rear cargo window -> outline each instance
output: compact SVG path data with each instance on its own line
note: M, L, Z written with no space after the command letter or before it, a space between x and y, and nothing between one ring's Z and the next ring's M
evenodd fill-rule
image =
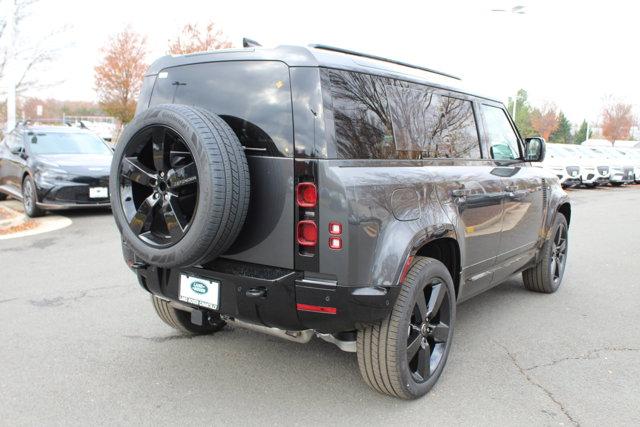
M393 139L393 133L384 86L391 80L366 74L332 70L323 70L328 74L331 85L332 105L335 126L336 144L336 152L339 158L352 159L389 159L398 158Z
M197 64L168 68L159 73L151 99L150 106L167 103L188 105L202 107L222 117L234 131L245 148L246 154L291 157L293 153L293 130L289 72L288 68L284 63L273 61L234 61Z
M474 112L470 101L436 93L434 88L367 74L334 70L322 70L330 79L332 108L334 119L336 152L339 158L356 159L396 159L451 158L481 159L480 147Z

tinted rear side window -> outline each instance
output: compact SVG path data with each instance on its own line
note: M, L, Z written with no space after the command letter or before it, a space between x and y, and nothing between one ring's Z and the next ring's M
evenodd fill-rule
M336 153L339 158L352 159L384 159L397 158L393 137L393 133L384 86L391 80L371 75L334 70L322 70L328 75L331 86L332 105L334 117L336 141Z
M432 158L457 158L480 159L479 141L475 119L471 102L436 93L435 89L429 87L366 74L334 70L322 70L328 76L331 86L332 109L334 114L336 151L339 158L356 159L409 159Z
M396 150L420 154L422 158L480 158L479 140L471 102L466 100L441 95L436 93L428 87L412 88L396 86L387 86L387 90L394 133Z
M293 130L289 70L284 63L272 61L236 61L187 65L165 69L163 73L159 73L152 95L150 106L166 103L185 104L204 108L222 117L232 128L246 149L246 154L251 154L288 157L293 155Z

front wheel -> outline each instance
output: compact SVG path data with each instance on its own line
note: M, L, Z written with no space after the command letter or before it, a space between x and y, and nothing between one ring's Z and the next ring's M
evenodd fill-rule
M553 293L559 288L564 274L568 250L568 224L564 215L558 212L549 237L545 242L541 251L540 259L536 265L528 269L523 272L523 280L525 287L529 290L542 293Z
M36 217L41 216L45 213L37 205L38 200L37 197L36 185L31 177L27 175L23 180L22 191L22 196L23 206L26 214L30 217Z
M400 293L392 310L386 319L379 324L368 326L358 331L357 342L357 354L360 371L366 383L377 392L405 399L414 399L425 395L436 383L444 368L450 349L452 339L456 308L455 291L452 278L446 266L438 260L424 257L417 257L405 280L401 285Z

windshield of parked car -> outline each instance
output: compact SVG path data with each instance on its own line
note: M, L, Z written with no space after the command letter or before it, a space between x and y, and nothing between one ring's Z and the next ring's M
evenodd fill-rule
M555 146L548 144L546 147L547 154L551 156L552 157L556 157L563 158L568 157L568 153L566 151L562 150Z
M606 152L606 154L613 158L621 159L625 158L625 155L614 149L608 149Z
M585 148L580 150L581 155L587 158L598 158L598 155L592 150L588 148Z
M111 151L99 137L89 133L73 132L29 132L27 135L27 141L33 153L44 154L85 154L110 155Z
M561 146L563 147L558 147L559 151L562 152L565 157L579 157L580 155L580 153L573 149L569 147L567 147Z
M626 151L622 151L618 150L622 155L632 159L640 159L640 150L636 149L630 149Z
M604 156L611 159L612 158L621 158L616 154L618 154L615 150L604 148L593 148L593 151L600 154L602 156ZM625 156L619 155L623 157Z

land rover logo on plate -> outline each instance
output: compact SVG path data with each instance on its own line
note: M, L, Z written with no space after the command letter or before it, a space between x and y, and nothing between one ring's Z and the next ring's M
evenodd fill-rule
M192 276L186 273L180 273L179 293L178 297L180 301L214 310L218 310L220 301L220 282L215 280Z
M208 292L208 287L203 283L196 281L195 281L191 283L191 289L195 292L199 294L204 294Z

